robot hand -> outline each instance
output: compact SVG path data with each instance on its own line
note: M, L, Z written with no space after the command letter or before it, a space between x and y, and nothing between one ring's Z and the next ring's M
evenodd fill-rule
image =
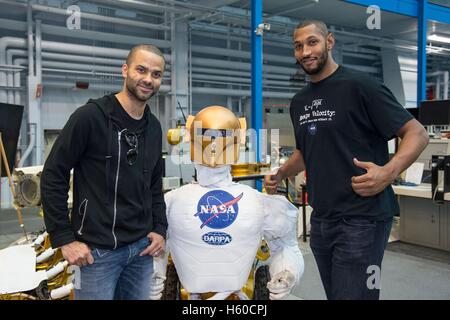
M280 300L284 299L288 296L295 284L295 278L293 274L288 270L284 270L274 275L274 276L270 282L268 282L267 287L270 292L270 300Z
M152 300L160 300L162 296L162 293L164 289L164 282L166 278L166 277L161 275L157 273L153 275L151 282L150 295L149 299Z

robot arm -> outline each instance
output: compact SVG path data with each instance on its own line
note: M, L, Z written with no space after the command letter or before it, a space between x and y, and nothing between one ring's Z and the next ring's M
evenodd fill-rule
M166 245L165 254L157 257L154 257L153 262L153 274L151 279L150 294L149 300L160 300L162 296L162 291L163 293L166 277L166 272L168 261L169 252Z
M269 244L271 252L271 256L269 264L269 271L271 276L271 280L267 285L270 292L270 299L276 300L286 298L291 291L298 283L304 271L304 261L298 245L296 233L297 217L297 209L282 196L276 196L262 195L265 203L264 207L268 209L265 219L264 237Z
M276 300L285 299L299 282L304 270L304 264L303 257L299 249L295 250L295 247L284 247L272 257L269 269L271 277L271 281L266 285L270 292L270 300Z
M159 256L153 258L153 273L151 278L150 293L149 300L160 300L163 292L166 278L166 273L168 261L169 253L169 239L170 237L169 230L167 230L166 237L166 244L165 248L164 255ZM165 193L166 213L167 217L170 212L171 204L171 200L174 196L175 190Z

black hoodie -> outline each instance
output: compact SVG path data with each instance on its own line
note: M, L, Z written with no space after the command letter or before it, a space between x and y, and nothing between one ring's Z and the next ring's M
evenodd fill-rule
M95 100L89 100L87 104L79 108L72 114L55 143L45 163L41 179L41 195L44 212L45 225L53 247L59 247L76 240L83 242L94 248L113 249L132 243L145 236L152 231L165 237L167 226L164 197L162 187L162 133L160 124L147 105L141 120L134 120L126 113L115 96L111 94ZM130 148L122 134L124 129L134 132L138 137L138 154L135 164L129 165L126 158L127 152ZM70 216L67 204L70 174L73 167L73 208Z

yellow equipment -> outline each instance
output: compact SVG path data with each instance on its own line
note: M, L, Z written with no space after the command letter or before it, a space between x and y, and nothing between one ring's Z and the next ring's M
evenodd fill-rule
M261 244L256 254L255 260L246 283L241 290L249 299L256 300L269 300L269 292L266 286L270 279L270 275L268 265L259 265L270 257L270 250L266 241L262 240ZM179 281L175 266L170 256L169 257L167 267L165 285L161 300L190 300L191 298L190 294L184 289ZM200 294L200 300L205 300L211 297L215 294L214 291ZM232 294L225 300L241 300L236 294Z

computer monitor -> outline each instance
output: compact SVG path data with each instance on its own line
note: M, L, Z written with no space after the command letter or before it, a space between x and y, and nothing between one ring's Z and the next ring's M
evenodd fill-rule
M406 108L407 111L417 120L419 120L419 112L420 108L416 108L418 107L414 108Z
M435 125L446 126L450 124L450 100L430 100L426 101L422 101L420 104L419 113L419 121L424 125Z

